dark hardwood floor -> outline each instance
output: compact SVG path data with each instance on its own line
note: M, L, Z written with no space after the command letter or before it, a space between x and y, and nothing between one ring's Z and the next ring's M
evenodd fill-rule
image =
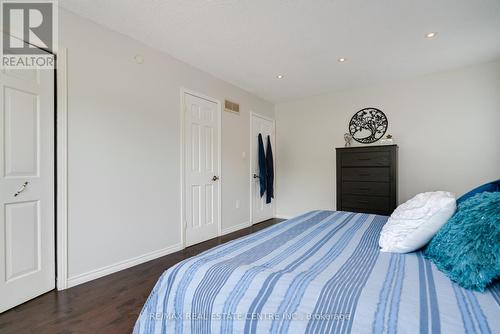
M13 333L19 334L24 333L131 333L134 324L151 290L162 273L168 268L179 262L220 244L252 233L282 221L278 219L272 219L221 237L215 238L174 253L116 273L69 289L62 291L54 290L5 312L0 315L0 333L4 334Z

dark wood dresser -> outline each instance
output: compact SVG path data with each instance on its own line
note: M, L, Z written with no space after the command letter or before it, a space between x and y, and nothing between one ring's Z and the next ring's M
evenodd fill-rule
M371 213L385 215L389 215L393 212L397 205L397 145L381 145L379 146L365 146L342 148L336 148L337 193L337 210L345 211Z

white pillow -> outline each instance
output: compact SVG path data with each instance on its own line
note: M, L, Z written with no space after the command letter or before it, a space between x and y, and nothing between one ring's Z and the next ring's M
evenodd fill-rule
M381 232L379 243L382 252L406 253L414 251L426 245L444 224L449 220L456 210L456 200L454 195L450 192L439 191L431 192L421 193L397 207L384 226Z

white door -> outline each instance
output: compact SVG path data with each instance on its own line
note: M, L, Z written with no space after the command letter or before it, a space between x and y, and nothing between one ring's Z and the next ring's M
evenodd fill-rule
M219 163L220 147L219 135L220 117L220 110L217 103L185 92L184 97L184 143L185 147L184 152L185 161L184 168L185 181L184 194L185 239L186 247L218 236L220 228L219 195L220 189L220 167Z
M53 70L5 70L0 73L0 133L0 290L0 313L55 288L54 219L54 79Z
M264 145L264 150L267 150L267 137L270 136L271 140L271 146L274 157L275 155L275 130L274 121L252 113L251 116L251 171L252 203L252 222L253 224L274 218L274 198L270 204L266 204L266 193L262 198L260 195L260 191L258 155L258 138L259 132L262 136Z

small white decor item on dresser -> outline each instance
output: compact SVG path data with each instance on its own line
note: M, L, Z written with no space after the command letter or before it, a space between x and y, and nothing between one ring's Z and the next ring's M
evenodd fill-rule
M344 136L345 143L345 147L351 147L353 138L349 133L345 133Z
M380 140L380 145L393 145L394 143L393 136L389 134L388 135L381 139Z
M382 252L406 253L414 251L426 245L444 224L449 220L456 210L456 198L452 193L441 191L421 193L404 203L398 206L389 218L382 230L380 235L379 244Z

